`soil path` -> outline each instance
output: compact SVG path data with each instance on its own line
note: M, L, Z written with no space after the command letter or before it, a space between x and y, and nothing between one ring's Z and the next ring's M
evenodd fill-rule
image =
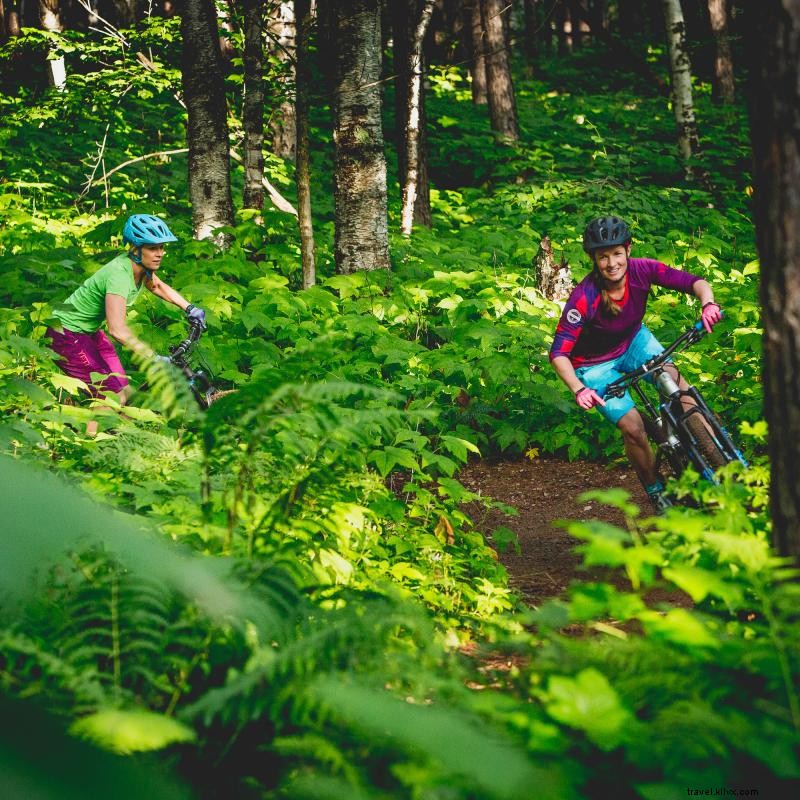
M576 568L580 560L571 551L577 542L562 529L553 526L553 521L561 519L598 519L619 525L623 524L622 514L595 501L579 503L576 498L580 493L593 489L617 487L626 489L641 508L649 514L649 504L642 487L631 468L610 467L586 461L567 462L559 459L539 458L510 462L481 461L467 466L459 475L459 479L468 489L515 507L519 512L517 516L508 516L497 510L485 511L476 502L466 508L480 532L488 533L500 526L506 526L518 535L521 551L518 556L511 547L499 556L509 573L511 585L520 592L529 605L536 606L546 599L560 594L578 574Z

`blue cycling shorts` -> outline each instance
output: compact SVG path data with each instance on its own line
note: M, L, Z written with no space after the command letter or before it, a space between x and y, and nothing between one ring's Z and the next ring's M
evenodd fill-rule
M639 367L651 358L662 352L664 348L644 324L632 340L627 350L620 356L611 360L578 368L576 374L583 384L596 391L601 397L607 386L623 374ZM606 406L595 406L605 418L616 425L623 416L636 406L627 390L620 398L606 399ZM652 376L647 376L647 380L652 381Z

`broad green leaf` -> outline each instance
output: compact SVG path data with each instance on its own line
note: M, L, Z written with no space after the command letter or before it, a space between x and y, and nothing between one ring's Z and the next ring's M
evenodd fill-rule
M634 719L631 713L623 706L617 693L603 674L591 667L581 671L575 678L552 675L542 696L548 714L558 721L571 727L583 731L592 742L603 750L613 750L632 734Z
M87 386L85 382L81 380L62 373L55 372L48 375L49 382L57 389L62 389L74 396L79 395L81 390L87 391Z
M71 733L89 740L108 750L122 754L158 750L175 743L195 741L196 737L194 730L170 717L140 709L104 709L76 721L71 727Z
M638 616L644 627L647 634L652 638L690 647L698 647L716 649L720 646L719 642L699 619L687 610L678 608L663 613L649 610L641 612Z
M408 562L395 562L390 569L390 571L393 577L399 580L405 580L424 581L426 576L418 569Z
M734 603L741 599L742 591L740 587L727 583L717 574L711 571L688 565L665 568L662 572L663 576L674 583L681 589L691 596L694 602L700 602L710 594L720 597L727 602Z

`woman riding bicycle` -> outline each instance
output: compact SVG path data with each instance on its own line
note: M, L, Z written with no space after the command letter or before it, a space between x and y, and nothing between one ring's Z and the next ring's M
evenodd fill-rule
M124 404L130 395L128 380L114 346L100 327L105 322L111 337L146 360L156 357L153 350L132 333L126 322L127 309L137 300L143 285L156 296L180 308L190 320L205 324L205 312L186 300L175 290L157 276L167 243L177 241L163 220L155 216L136 213L128 218L123 229L123 243L129 245L129 249L106 264L80 285L53 314L62 323L62 331L48 328L47 335L51 338L53 350L60 356L59 366L66 374L84 381L93 398L110 391L117 393L120 402ZM96 432L96 422L87 425L87 433Z
M656 510L661 511L671 503L663 494L664 486L657 470L655 457L647 437L643 420L628 391L620 398L602 400L605 388L623 373L637 368L665 349L642 323L650 287L654 284L696 295L702 305L701 320L709 333L722 316L708 282L698 276L675 269L652 259L630 258L631 238L629 226L617 216L602 216L590 222L583 235L583 247L593 262L593 270L572 292L562 312L550 352L550 358L558 375L571 390L579 407L587 411L596 406L602 415L620 429L626 453ZM684 390L688 386L670 363L666 368Z

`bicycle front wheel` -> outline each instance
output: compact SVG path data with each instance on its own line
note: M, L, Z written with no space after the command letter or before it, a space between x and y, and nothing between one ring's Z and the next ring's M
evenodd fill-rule
M699 412L689 415L685 422L686 427L693 435L697 443L697 448L700 454L710 468L714 471L728 462L728 458L717 443L714 437L704 423L704 422Z
M672 429L665 415L662 419L661 425L646 415L642 415L646 431L650 439L657 446L657 465L660 469L660 465L664 460L668 464L673 476L677 478L682 474L689 462L682 445L678 444L672 436L673 443L669 442Z

